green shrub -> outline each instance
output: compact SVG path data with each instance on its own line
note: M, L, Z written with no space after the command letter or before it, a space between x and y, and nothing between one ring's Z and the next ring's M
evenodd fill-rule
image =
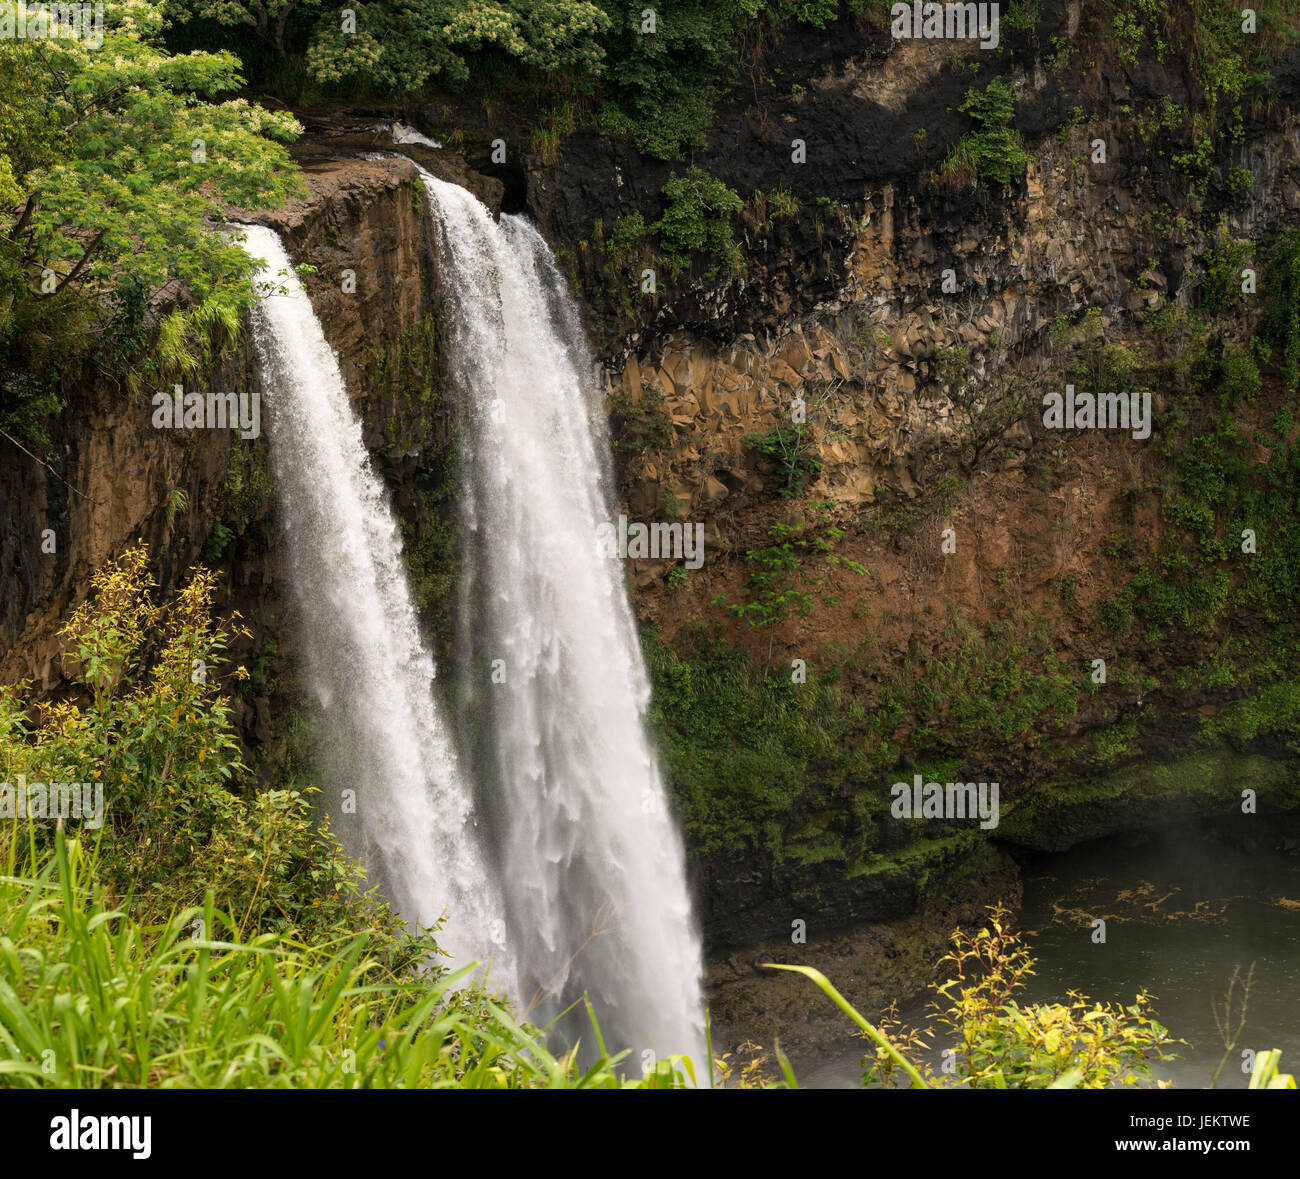
M662 405L662 392L656 383L644 387L641 401L635 402L621 393L614 398L611 408L611 424L614 436L613 447L618 454L638 455L648 451L658 451L671 445L675 436L671 418Z
M1133 611L1130 592L1121 592L1102 598L1097 605L1098 620L1103 627L1118 632L1126 631L1133 621Z
M1249 350L1239 345L1230 345L1225 350L1222 367L1221 401L1228 408L1233 408L1241 401L1253 401L1261 391L1262 380L1258 364Z
M698 635L679 655L647 632L642 641L653 684L649 718L664 754L669 789L692 842L706 852L761 846L779 854L796 807L835 789L850 773L855 761L851 732L861 718L861 709L843 696L839 688L810 676L808 684L792 684L788 668L769 675L761 675L746 652L720 641L718 635Z
M1176 1059L1168 1050L1184 1042L1173 1040L1153 1017L1150 994L1139 991L1132 1004L1102 1004L1070 990L1064 1003L1023 1004L1017 996L1034 970L1034 958L1022 938L1011 929L1011 913L1001 906L991 907L985 927L973 933L959 929L953 934L951 951L942 961L951 977L935 987L934 1015L954 1043L953 1071L936 1074L922 1056L931 1032L892 1030L887 1048L879 1046L863 1060L863 1082L895 1087L900 1063L907 1071L908 1083L917 1088L917 1073L923 1086L985 1089L1108 1088L1150 1084L1151 1062Z
M600 0L611 22L602 39L605 49L604 79L610 95L597 116L601 126L612 133L630 135L641 153L663 160L682 159L689 149L705 147L705 132L713 120L714 103L738 77L737 31L742 28L757 34L760 44L779 34L779 25L798 21L821 29L838 15L839 0L661 0L653 5L624 5L612 0ZM643 9L652 8L656 17L654 33L642 31ZM761 53L745 67L759 80L764 69ZM855 7L881 7L878 0L855 0Z
M761 225L765 225L772 219L797 219L800 211L800 202L797 196L788 189L779 187L767 191L757 190L751 195L750 202L754 208L757 221Z
M996 77L982 90L971 87L959 109L969 114L976 124L951 150L940 166L940 174L955 179L962 179L969 175L1000 184L1008 183L1023 171L1030 158L1019 133L1012 128L1015 100L1012 85Z
M1267 335L1282 351L1283 368L1288 388L1295 390L1300 384L1300 229L1287 229L1280 234L1269 256L1264 288L1269 301L1265 330Z
M650 230L641 212L636 210L619 218L615 223L606 241L606 251L614 265L619 265L640 245L648 238Z
M803 494L808 479L821 469L823 464L809 453L806 431L802 426L779 426L766 434L745 436L744 441L747 448L763 454L776 461L779 473L783 481L778 493L785 498L795 498Z
M688 267L693 256L701 254L720 260L733 273L743 266L743 260L732 230L732 216L744 207L741 198L724 184L699 168L692 167L682 177L673 172L661 191L666 203L664 214L652 225L666 256L678 267Z
M354 919L353 902L359 900L360 870L344 857L327 827L314 823L307 800L297 791L270 791L247 799L232 791L245 774L220 675L221 654L236 633L213 624L210 615L216 577L201 568L165 607L153 605L147 550L138 545L92 576L92 594L74 613L61 634L68 644L64 670L89 698L84 706L67 700L43 709L43 723L32 729L19 688L0 686L0 781L85 782L102 786L106 817L96 836L98 878L146 923L160 923L175 908L200 904L206 891L216 889L218 905L238 914L242 928L311 937ZM28 832L33 851L50 851L50 824L37 824Z
M1225 237L1218 240L1208 248L1205 257L1206 276L1201 287L1201 303L1205 309L1212 312L1219 311L1236 302L1240 295L1240 272L1253 250L1253 244L1248 241L1232 241Z

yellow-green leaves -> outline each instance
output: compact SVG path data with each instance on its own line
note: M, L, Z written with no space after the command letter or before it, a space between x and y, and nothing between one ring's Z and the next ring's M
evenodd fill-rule
M1297 1084L1294 1075L1279 1073L1281 1050L1267 1050L1256 1055L1248 1089L1297 1089Z

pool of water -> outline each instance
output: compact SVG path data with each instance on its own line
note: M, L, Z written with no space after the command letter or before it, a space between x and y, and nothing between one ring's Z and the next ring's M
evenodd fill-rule
M1216 1082L1219 1088L1245 1088L1248 1078L1242 1070L1242 1049L1281 1049L1284 1070L1300 1072L1300 859L1294 841L1268 829L1266 816L1244 816L1218 829L1178 828L1099 841L1025 865L1022 926L1037 962L1021 1002L1060 1002L1073 990L1102 1002L1131 1002L1139 989L1150 991L1156 1016L1173 1037L1188 1041L1176 1061L1154 1063L1152 1075L1180 1087L1207 1087L1226 1050L1216 1025L1234 970L1239 972L1232 1025L1238 1023L1242 984L1254 965L1240 1035ZM800 1084L806 1087L858 1087L860 1047L846 1034L843 1053L818 1061L799 1061ZM906 1022L925 1023L927 1004L923 1000L902 1009ZM1093 919L1105 920L1105 943L1093 941ZM934 1064L943 1044L936 1043Z

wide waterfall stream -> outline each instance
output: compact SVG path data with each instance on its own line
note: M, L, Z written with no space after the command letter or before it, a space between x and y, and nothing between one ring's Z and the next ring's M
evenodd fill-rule
M463 691L458 731L481 730L469 758L484 802L496 872L505 891L509 942L518 961L521 999L546 1021L588 993L597 1007L605 1042L640 1054L702 1053L701 945L693 924L682 849L643 717L651 695L620 562L599 555L597 528L616 519L604 410L578 315L544 241L526 218L504 214L498 223L469 191L424 174L448 284L449 378L469 421L462 456L462 507L468 559L458 643ZM580 1007L569 1033L590 1037Z
M448 909L453 915L440 940L459 963L493 957L493 979L507 987L513 982L506 955L491 944L492 923L504 921L499 894L474 836L471 797L432 693L435 665L421 638L402 567L400 539L384 490L373 473L339 368L278 234L254 225L245 229L245 248L263 263L263 290L253 318L254 338L263 372L272 460L288 537L287 557L298 602L308 680L322 714L317 734L327 781L324 808L388 891L396 909L410 920L430 925Z
M372 469L334 356L277 235L261 227L247 228L245 248L266 267L254 325L309 681L319 705L326 810L405 917L426 925L448 915L438 941L456 960L491 962L491 979L531 1021L545 1024L576 1003L562 1030L566 1041L595 1042L582 1000L589 995L608 1051L632 1050L632 1070L674 1052L702 1059L701 950L686 889L683 853L643 719L650 692L619 563L597 555L597 528L613 518L608 445L591 363L571 301L543 240L523 218L504 216L499 224L469 192L425 175L445 266L450 380L464 408L461 448L466 569L457 661L460 703L453 709L437 702L434 661L423 643L403 572L399 534L383 488Z

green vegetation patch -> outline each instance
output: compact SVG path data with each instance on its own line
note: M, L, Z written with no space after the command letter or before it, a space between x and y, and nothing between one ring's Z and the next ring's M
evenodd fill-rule
M743 256L733 234L732 217L743 208L742 198L724 184L701 169L692 166L683 176L673 173L663 187L662 195L666 203L664 213L652 227L658 238L664 254L675 267L685 269L697 254L714 260L714 271L720 264L733 274L743 269Z
M1015 103L1014 91L1009 83L996 77L982 90L971 87L959 109L970 115L976 127L962 137L940 164L939 175L954 181L968 181L977 178L1004 185L1022 173L1030 158L1021 137L1012 126Z

